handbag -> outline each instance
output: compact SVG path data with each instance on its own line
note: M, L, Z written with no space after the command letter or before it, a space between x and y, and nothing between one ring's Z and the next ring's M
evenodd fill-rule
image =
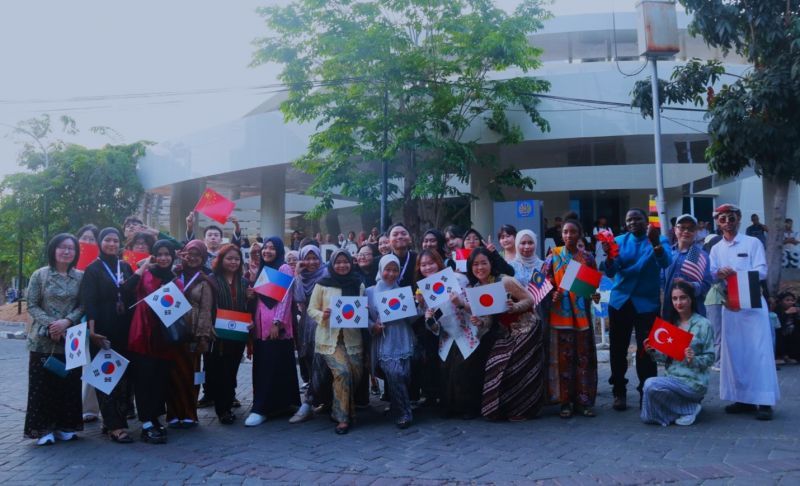
M174 344L183 343L189 341L191 337L191 333L185 321L184 317L181 317L170 326L164 328L165 338L169 343Z

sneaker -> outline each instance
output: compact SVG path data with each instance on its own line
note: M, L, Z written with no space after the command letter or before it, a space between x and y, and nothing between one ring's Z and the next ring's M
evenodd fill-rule
M181 422L182 428L189 429L187 428L192 428L198 425L198 422L191 419L182 419Z
M51 445L55 444L55 438L53 433L49 433L39 438L37 442L37 446L42 446Z
M758 420L767 421L772 420L773 416L773 410L771 406L758 406L757 409L756 417Z
M312 418L313 416L313 412L311 406L304 402L294 415L289 419L289 423L294 424L304 422Z
M76 433L74 432L66 432L58 430L54 431L54 435L57 440L64 441L69 441L76 440L78 437Z
M168 421L168 427L171 428L178 429L182 428L182 425L180 420L176 418L175 418Z
M199 401L198 399L197 408L206 408L212 406L215 402L206 395L203 396Z
M692 425L695 421L697 416L702 408L700 404L697 404L695 412L682 416L675 420L676 425L684 426L688 426Z
M245 421L245 426L250 427L258 426L266 421L266 417L262 415L255 413L250 413Z

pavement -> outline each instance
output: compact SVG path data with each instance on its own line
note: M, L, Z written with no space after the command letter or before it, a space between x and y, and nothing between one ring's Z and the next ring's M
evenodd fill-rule
M251 398L250 364L245 361L240 370L238 396L243 403L235 426L220 425L211 409L201 409L201 426L190 430L171 430L167 445L114 444L100 433L100 424L89 424L78 441L41 448L22 436L27 390L27 353L24 341L0 339L0 485L36 484L376 484L654 484L800 484L800 366L783 366L778 373L783 396L772 422L759 422L752 416L727 416L718 397L718 373L712 373L712 385L697 423L690 427L645 425L640 422L636 405L623 412L612 411L607 365L601 363L597 418L559 419L557 407L546 407L540 418L520 423L489 422L482 420L440 419L432 409L417 409L413 427L399 431L381 412L384 405L375 399L369 410L360 411L357 423L345 437L333 434L334 425L323 415L303 424L290 425L285 418L271 420L254 429L242 426ZM138 438L138 421L131 421L132 432ZM639 398L631 386L629 404ZM629 380L636 381L633 369L628 370Z

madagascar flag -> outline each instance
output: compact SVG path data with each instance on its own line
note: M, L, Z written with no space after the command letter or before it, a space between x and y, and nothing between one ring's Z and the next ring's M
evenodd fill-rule
M727 277L727 291L728 297L727 301L728 305L731 309L742 309L761 308L761 302L760 281L758 271L740 271Z
M127 262L134 270L138 270L138 262L151 256L147 253L139 252L135 252L131 250L125 250L123 253L123 261Z
M84 243L79 243L80 253L79 259L75 267L76 269L81 271L85 270L87 266L97 259L99 252L99 245L90 243Z
M656 318L649 336L649 343L653 348L670 357L681 362L685 357L685 351L691 343L694 335L657 317Z
M282 301L293 283L293 277L270 267L264 266L261 273L253 286L255 292L278 301Z
M200 199L194 209L221 224L225 224L229 216L235 207L235 203L226 198L212 189L206 188Z
M559 287L580 296L588 297L595 293L600 284L602 274L595 270L574 260L570 260Z
M252 319L249 313L230 311L231 310L218 309L215 324L215 333L218 338L241 341L247 341L249 333L248 326L252 323Z
M648 221L650 225L656 228L660 228L660 223L659 214L655 197L651 195L649 199L649 212Z

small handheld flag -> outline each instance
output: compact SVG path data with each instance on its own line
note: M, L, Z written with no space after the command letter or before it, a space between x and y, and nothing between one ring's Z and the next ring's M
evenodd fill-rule
M450 293L461 294L461 287L452 268L446 267L444 269L436 273L418 281L418 290L423 296L429 308L437 308L448 302Z
M648 207L649 207L648 223L652 226L656 228L660 228L661 226L660 224L659 213L655 196L651 195L650 194Z
M698 245L693 245L689 250L683 263L680 270L682 274L689 278L692 282L702 282L707 263L707 259L704 254L700 249Z
M65 339L65 352L66 364L65 369L68 370L89 364L89 360L87 332L87 324L83 322L67 329Z
M81 271L85 270L88 266L90 264L98 258L99 254L99 248L97 244L85 243L79 243L80 252L80 256L75 268Z
M178 319L191 310L191 307L184 295L172 281L145 297L145 300L154 313L160 318L166 327L169 327Z
M759 275L757 271L740 271L727 277L727 302L729 307L736 310L758 308L762 307Z
M215 323L215 333L218 338L227 339L245 342L248 338L249 334L248 326L253 322L250 313L232 311L218 308Z
M409 317L413 317L417 315L416 307L413 299L413 295L411 287L407 286L380 293L375 296L376 304L379 317L382 323L390 322Z
M100 351L88 366L84 367L82 380L109 396L124 374L129 362L128 360L113 350L109 349Z
M678 361L683 361L685 357L685 350L691 343L693 336L692 334L659 318L657 316L648 338L651 346L662 353Z
M508 310L507 301L507 293L502 282L495 283L466 289L466 293L471 309L473 315L477 317L504 313Z
M614 259L619 256L619 246L615 240L613 233L609 230L600 230L596 236L598 241L607 243L609 246L608 258Z
M545 276L542 272L534 269L530 282L527 289L533 295L534 306L538 305L553 288L552 284Z
M261 273L253 286L255 292L278 301L282 301L291 287L294 279L292 276L270 267L264 266Z
M456 265L456 270L462 273L466 273L467 269L467 262L471 254L472 249L466 249L462 248L454 251L453 255Z
M581 264L575 260L570 260L559 287L582 297L590 297L596 290L599 286L602 278L602 274L586 265Z
M125 250L123 253L123 261L126 261L134 270L138 270L138 262L139 262L150 257L150 254L142 252L137 252L130 250Z
M203 214L221 224L225 224L229 216L235 207L235 203L212 189L206 188L195 207L194 210Z
M354 297L332 296L330 304L331 313L329 322L331 328L368 328L367 297Z

